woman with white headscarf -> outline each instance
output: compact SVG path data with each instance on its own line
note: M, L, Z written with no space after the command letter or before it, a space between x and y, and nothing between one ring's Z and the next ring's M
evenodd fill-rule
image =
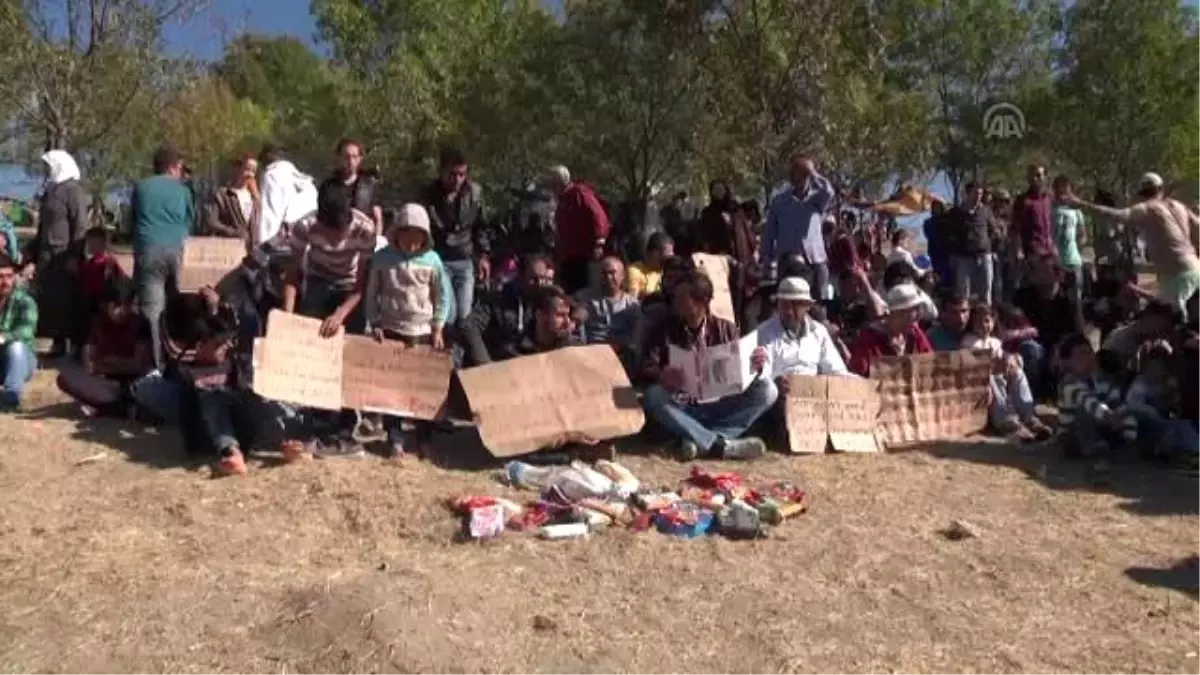
M50 150L41 157L48 169L48 178L40 203L36 238L30 245L27 262L36 272L36 292L39 311L39 336L54 339L51 357L63 355L74 324L73 315L76 309L78 292L74 270L88 223L89 196L80 181L80 171L74 158L65 150Z

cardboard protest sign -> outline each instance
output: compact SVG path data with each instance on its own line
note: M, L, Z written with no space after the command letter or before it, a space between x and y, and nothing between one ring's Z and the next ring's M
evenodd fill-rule
M253 378L253 390L263 398L321 409L335 410L342 409L343 356L345 335L341 332L332 338L322 338L318 333L322 321L274 309L268 316L267 335L256 346L256 365Z
M378 342L370 338L359 336L346 336L343 356L342 407L426 420L435 420L446 402L453 365L449 354L421 346L409 348L402 343L394 341Z
M787 379L789 390L784 400L785 414L785 422L791 453L816 454L825 453L828 437L828 386L825 377L814 376L788 375Z
M751 354L757 347L757 333L751 333L737 341L708 347L702 350L686 350L668 344L669 365L678 368L684 372L683 391L696 401L706 402L741 393L754 381L755 374L750 363Z
M877 452L881 449L876 436L876 425L881 403L877 390L878 382L854 377L828 377L828 427L830 444L836 452Z
M576 435L602 440L636 433L644 425L644 415L622 367L612 349L604 344L566 348L458 371L456 375L465 393L484 445L494 457L511 457L558 445Z
M874 452L879 450L875 432L875 425L880 405L876 382L856 377L842 376L812 376L788 375L787 379L789 390L785 400L785 418L791 453L823 453L827 443L836 451L847 452Z
M178 274L178 288L184 292L194 292L205 286L216 288L241 264L247 253L245 242L239 239L216 237L190 237L185 244Z
M696 268L706 274L712 283L714 292L710 308L711 315L737 323L730 287L730 260L727 256L698 253L692 255Z
M880 438L888 448L899 447L919 442L959 438L985 429L987 422L987 403L992 357L990 351L961 351L882 358L871 363L871 379L878 381L881 404L877 428Z

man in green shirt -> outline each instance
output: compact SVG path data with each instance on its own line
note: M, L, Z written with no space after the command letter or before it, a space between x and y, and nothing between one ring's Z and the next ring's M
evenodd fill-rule
M35 344L38 315L36 303L32 297L17 287L18 275L17 264L8 256L0 254L0 353L0 364L3 376L0 392L0 411L14 410L19 406L21 394L25 385L31 378L36 368Z
M131 200L134 246L134 277L141 312L150 327L155 366L160 370L165 366L160 331L160 318L165 308L168 295L176 293L179 267L184 243L194 222L194 206L192 193L181 180L183 172L183 156L172 147L163 147L154 154L154 176L139 181L134 187Z

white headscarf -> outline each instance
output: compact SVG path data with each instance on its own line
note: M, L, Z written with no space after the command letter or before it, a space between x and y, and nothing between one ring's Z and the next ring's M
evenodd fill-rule
M49 169L49 182L53 184L59 184L68 180L81 178L79 167L73 157L67 151L56 149L46 152L41 158L47 165Z

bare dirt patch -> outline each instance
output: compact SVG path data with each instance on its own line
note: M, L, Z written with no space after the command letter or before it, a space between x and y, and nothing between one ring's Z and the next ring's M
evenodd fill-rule
M1088 487L1080 466L1058 462L1053 449L992 443L948 444L896 455L792 458L778 455L736 468L757 480L796 480L811 494L812 509L760 542L679 541L652 533L609 532L586 540L544 542L513 534L486 544L453 544L457 525L441 504L450 495L508 493L484 472L447 470L416 461L398 466L373 458L255 469L244 479L211 480L186 466L174 432L144 432L115 420L83 425L53 390L53 373L39 373L25 413L0 420L0 671L338 672L343 671L539 672L1052 671L1197 672L1197 482L1140 465L1116 467L1112 486ZM627 465L648 482L674 483L688 467L655 457L631 457ZM953 541L942 534L956 519L971 523L978 536Z

